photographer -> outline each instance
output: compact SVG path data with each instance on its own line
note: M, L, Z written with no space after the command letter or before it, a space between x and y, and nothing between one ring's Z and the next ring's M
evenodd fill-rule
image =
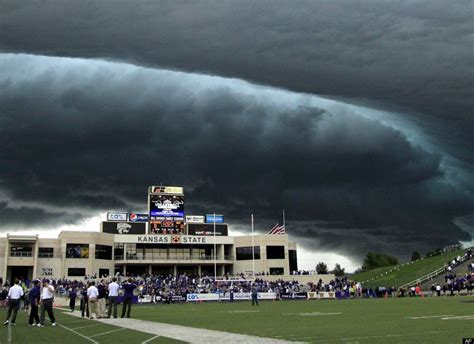
M51 285L49 280L47 279L43 281L43 286L41 292L41 305L40 322L39 327L44 327L45 312L47 312L53 327L56 326L56 323L53 310L53 304L55 287Z

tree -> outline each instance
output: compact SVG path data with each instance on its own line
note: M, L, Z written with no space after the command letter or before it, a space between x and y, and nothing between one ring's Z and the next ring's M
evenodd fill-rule
M345 275L345 269L343 268L338 264L336 264L334 268L331 272L332 273L337 277L340 277Z
M367 256L364 260L364 262L362 268L363 271L367 271L373 269L398 264L398 259L394 257L387 255L379 253L372 252L368 252Z
M328 273L328 269L326 264L322 262L319 262L316 267L316 272L319 274L326 274Z
M421 256L419 252L418 251L414 251L412 254L411 261L415 261L421 258Z

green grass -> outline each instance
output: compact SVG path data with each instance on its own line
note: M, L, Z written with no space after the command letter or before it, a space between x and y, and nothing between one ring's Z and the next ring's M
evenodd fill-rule
M119 327L101 323L83 318L79 318L66 314L62 310L56 308L54 312L58 326L52 327L46 314L46 325L44 328L28 327L28 318L27 314L23 312L19 312L16 320L16 326L2 326L0 323L0 343L43 343L54 344L58 343L75 344L91 344L91 341L77 334L78 333L86 337L90 337L101 344L110 344L125 343L132 344L141 343L156 336L151 334L127 329L122 329ZM173 343L182 343L170 338L158 337L146 343L152 344ZM3 322L6 316L6 309L0 309L1 322ZM105 334L103 333L118 330L118 331Z
M439 318L433 318L414 320L406 319L411 316L454 315L459 316L474 315L474 303L460 303L461 299L474 301L474 297L443 297L434 298L374 299L352 300L298 301L261 302L259 307L252 307L248 302L232 303L211 303L159 306L154 310L137 308L134 313L135 317L145 320L259 336L299 341L331 343L336 342L383 343L460 343L462 337L474 337L474 320L443 320ZM314 312L329 313L343 313L331 315L310 315ZM259 311L246 313L246 311Z
M464 250L458 250L441 255L423 259L410 263L375 269L351 276L352 280L364 282L364 285L370 287L384 286L388 287L393 286L397 287L410 282L425 275L434 271L439 268L443 267L446 263L455 257L464 254Z
M474 337L474 296L458 297L399 298L309 301L271 301L261 302L259 307L252 307L250 302L220 303L195 303L149 306L137 306L132 309L132 315L135 319L200 328L279 339L319 343L459 343L463 337ZM15 327L11 327L12 343L88 343L87 340L62 327L28 328L25 314L21 314ZM118 329L117 327L71 316L56 310L59 324L73 329L85 336L91 336ZM100 343L140 343L154 336L133 330L122 330L107 335L92 337ZM0 343L8 343L7 326L0 327ZM172 339L159 337L148 343L173 343ZM468 318L454 318L443 320L441 316L471 316ZM424 317L431 317L422 319L409 319L409 317ZM5 316L5 311L1 310L0 316ZM81 328L93 324L98 326Z

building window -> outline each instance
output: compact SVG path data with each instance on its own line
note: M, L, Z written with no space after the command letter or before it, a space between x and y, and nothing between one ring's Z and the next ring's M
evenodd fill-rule
M67 244L66 247L66 258L89 258L89 244Z
M82 277L86 275L86 269L84 268L68 268L68 276Z
M284 271L284 268L280 267L275 267L277 268L271 268L269 269L270 275L283 275Z
M124 258L124 245L121 243L115 243L114 246L114 258L117 260L123 260Z
M10 249L10 256L13 257L32 257L32 250L33 248L29 246L11 246Z
M54 248L50 247L39 247L38 252L38 258L53 258L54 252Z
M95 258L98 259L112 260L112 246L96 244L95 251Z
M252 260L252 248L251 246L249 247L237 247L236 250L236 260ZM260 247L258 246L254 246L254 258L256 259L260 259Z
M266 246L267 259L285 259L285 247L283 246Z
M298 271L297 258L297 251L295 250L289 250L289 265L290 273L293 271Z
M99 270L99 277L101 278L108 277L109 273L109 269L101 268Z

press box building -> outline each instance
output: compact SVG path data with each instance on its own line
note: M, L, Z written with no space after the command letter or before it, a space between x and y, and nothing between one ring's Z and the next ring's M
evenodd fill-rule
M119 272L125 275L130 274L190 273L214 275L214 246L216 250L216 266L218 275L243 273L253 271L252 248L252 239L251 235L243 236L176 235L144 234L112 234L100 232L63 231L57 239L42 238L37 235L33 236L10 234L0 240L0 275L4 281L22 277L27 279L38 278L62 278L77 279L93 275L99 276L115 274ZM273 274L288 274L297 268L297 248L295 243L288 240L288 235L255 235L253 239L254 245L255 271Z
M108 276L118 273L125 275L170 273L207 274L213 276L215 267L217 275L248 273L253 271L255 261L255 272L273 275L287 275L297 269L297 245L289 240L287 234L273 235L260 235L228 236L228 226L221 215L209 214L205 216L184 216L184 195L180 187L160 187L149 188L149 214L108 213L106 221L102 222L100 232L82 231L63 231L54 239L42 238L38 235L7 234L5 238L0 238L0 276L5 280L11 280L16 277L29 279L38 278L58 278L79 279L88 276Z

